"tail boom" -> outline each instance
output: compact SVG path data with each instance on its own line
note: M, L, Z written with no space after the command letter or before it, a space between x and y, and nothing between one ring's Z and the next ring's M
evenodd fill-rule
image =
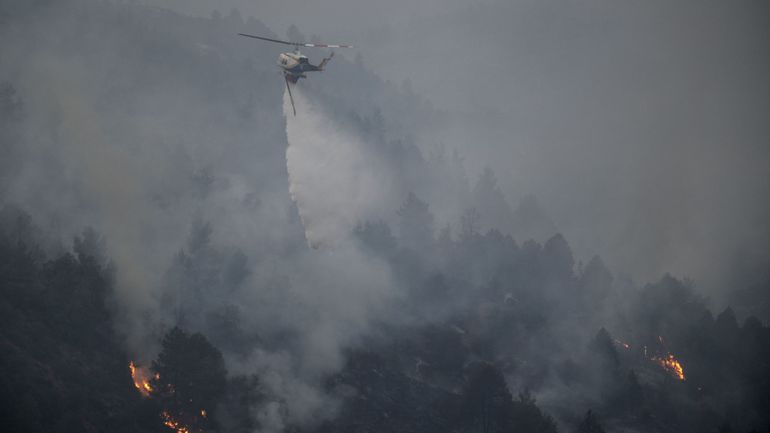
M331 52L329 56L329 57L322 59L322 60L317 67L319 71L323 71L327 63L333 58L334 54L334 52Z

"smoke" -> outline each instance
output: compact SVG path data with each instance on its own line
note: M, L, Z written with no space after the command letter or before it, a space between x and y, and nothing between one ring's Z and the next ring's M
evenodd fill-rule
M250 347L232 348L222 345L229 372L234 375L258 375L265 397L253 410L261 425L261 432L281 432L292 426L310 426L335 417L338 401L323 388L324 380L344 366L343 350L357 344L360 338L368 333L372 322L392 317L392 303L399 295L394 290L390 270L386 264L366 256L350 245L339 245L334 249L302 250L292 257L253 268L255 275L231 300L238 303L239 332L258 332L261 343ZM210 322L203 330L210 335L213 328ZM206 305L212 305L212 300L205 300Z
M293 115L289 93L284 91L283 104L288 142L286 157L291 196L296 203L304 226L307 241L312 247L334 244L346 240L358 222L379 218L393 210L384 208L389 201L382 198L390 196L395 183L394 178L378 155L368 149L364 141L352 131L346 131L332 117L325 114L323 106L306 95L301 86L294 86L293 95L297 109L297 115Z
M286 425L302 425L334 416L334 401L323 391L322 379L342 366L342 350L355 344L372 322L390 316L392 300L398 297L388 264L361 252L348 237L356 222L382 210L376 206L389 180L361 138L332 122L319 104L297 89L298 116L285 121L279 108L282 84L271 67L244 66L226 55L230 49L239 59L272 57L273 52L233 49L240 41L229 26L206 39L212 50L200 50L191 36L169 41L166 24L136 33L146 20L160 19L153 10L137 8L134 15L121 15L119 6L96 7L96 2L72 9L70 5L28 6L29 17L21 15L1 32L0 82L9 81L25 106L20 143L13 143L2 166L16 167L11 176L3 177L1 204L15 204L29 212L40 227L54 239L48 250L60 254L85 227L92 227L105 238L105 252L116 272L114 300L115 325L132 358L145 366L157 353L161 335L174 325L205 334L224 354L230 374L258 374L268 392L268 401L254 410L267 430L278 431ZM291 189L307 228L307 241L331 247L312 251L304 245L301 225L294 221L286 166L291 170ZM86 41L81 19L88 19L94 33L108 36ZM48 39L43 28L56 28L59 37ZM194 65L188 74L180 74L179 64ZM205 22L188 33L204 34ZM126 44L119 57L114 52Z
M107 235L107 254L115 265L116 279L116 296L120 304L118 326L126 337L131 351L142 351L149 329L142 329L148 324L141 320L124 320L128 317L140 317L156 308L155 290L162 267L157 259L170 252L160 243L149 252L146 247L147 233L163 223L146 196L152 177L147 174L140 176L146 156L126 146L124 141L116 138L105 126L111 123L105 114L94 109L99 91L87 83L89 74L82 66L57 56L35 53L27 60L25 77L19 81L28 109L25 134L27 139L17 162L19 174L8 182L4 202L19 204L34 215L38 223L55 234L55 239L65 245L86 227L90 226ZM49 250L57 248L56 242L46 246Z

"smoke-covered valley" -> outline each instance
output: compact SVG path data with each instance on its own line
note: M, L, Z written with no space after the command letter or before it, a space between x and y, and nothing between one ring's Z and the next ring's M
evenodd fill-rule
M610 110L589 105L550 117L570 122L543 136L534 119L549 111L553 95L503 109L506 98L551 86L566 91L557 100L580 104L556 72L528 90L514 90L501 78L478 82L478 99L468 98L468 77L491 47L484 47L466 61L454 56L446 72L454 90L424 80L442 71L388 51L431 29L448 38L484 27L507 36L507 17L519 24L518 11L540 10L525 1L513 9L495 2L472 7L455 2L440 14L393 18L394 25L338 31L321 27L324 37L361 38L373 51L338 54L325 71L293 86L296 117L274 61L283 47L236 37L239 32L283 38L268 14L278 6L266 2L264 16L251 6L207 14L205 5L191 1L187 10L170 2L9 0L0 4L0 341L3 348L0 421L4 431L349 432L764 431L770 427L770 307L768 303L767 150L763 106L741 86L726 85L714 94L741 100L719 112L734 117L710 129L700 114L657 124L655 115L632 119L626 110L599 122ZM757 85L756 98L767 95L767 84L754 79L769 66L766 47L742 67L730 66L720 73ZM679 122L699 130L685 140L709 139L704 157L690 145L663 149L670 137L682 137ZM553 42L545 29L532 49L582 49L596 40ZM540 20L584 18L592 13L568 1ZM319 39L302 16L287 39ZM607 143L636 129L646 131L613 152ZM597 82L594 90L608 99L624 84ZM455 49L426 55L449 58L473 44L462 38ZM466 17L471 25L454 33L444 24ZM728 48L760 34L749 22L747 34L731 41ZM665 101L657 88L649 93L651 108ZM729 28L735 30L743 14L731 10ZM681 101L673 117L699 103ZM623 8L596 15L627 16ZM710 9L698 16L698 24L718 11ZM641 144L649 137L662 139L655 147ZM543 57L529 56L534 72ZM745 129L730 133L744 115ZM577 70L576 86L590 73ZM687 180L671 184L681 169ZM536 79L524 70L522 84ZM582 127L591 132L567 138Z

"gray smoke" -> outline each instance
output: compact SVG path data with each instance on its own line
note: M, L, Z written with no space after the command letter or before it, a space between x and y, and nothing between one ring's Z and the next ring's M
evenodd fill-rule
M113 16L120 7L102 9L97 2L64 2L60 4L19 6L13 21L3 29L0 80L11 84L23 102L22 141L6 151L3 167L14 167L13 175L3 176L1 204L15 204L28 211L52 239L46 247L54 254L70 247L72 238L90 226L104 236L106 249L116 272L115 325L134 359L146 366L157 355L159 338L173 325L204 333L223 351L231 374L259 374L270 396L264 406L255 409L267 430L278 431L286 424L301 425L334 416L335 401L321 391L321 379L341 366L341 350L355 343L372 321L388 316L388 305L399 295L386 264L362 253L347 238L357 221L377 212L379 174L363 183L369 158L358 148L356 134L343 132L298 91L299 104L309 115L286 121L280 112L282 83L270 65L229 69L232 46L243 48L230 27L202 40L169 41L163 28L135 31L148 20L174 18L152 9L129 9L137 14ZM333 249L310 251L304 244L301 225L295 220L287 179L286 132L294 139L288 157L294 183L292 189L312 234L336 241ZM101 37L93 40L83 33L81 19L91 19ZM234 333L262 343L236 347L228 342ZM177 62L195 63L193 74L183 75ZM359 184L358 192L341 189L346 182ZM268 47L256 57L273 58ZM233 322L235 331L222 325Z

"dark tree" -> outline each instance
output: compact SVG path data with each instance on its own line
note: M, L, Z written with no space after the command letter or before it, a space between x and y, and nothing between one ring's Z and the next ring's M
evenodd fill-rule
M584 298L584 302L589 303L592 301L596 302L605 299L612 289L612 285L613 279L612 275L599 256L594 256L585 267L580 275L579 285L581 290L581 293Z
M219 350L210 344L203 335L197 333L189 335L176 326L163 337L162 350L152 365L152 369L156 375L152 382L153 396L159 400L166 411L175 419L183 421L188 426L204 426L208 424L208 416L202 416L203 410L209 415L223 396L227 388L225 362Z
M534 195L527 195L520 200L513 214L513 221L514 232L512 233L518 240L523 241L530 239L544 239L555 234L558 230L556 226L540 206Z
M91 260L95 261L96 264L103 266L105 265L107 261L105 241L103 237L92 228L89 227L84 230L81 236L75 237L73 243L73 250L81 263Z
M474 238L475 236L479 234L480 226L480 216L476 208L471 207L465 210L460 218L460 231L459 236L461 241L467 241Z
M739 328L737 319L735 314L731 307L727 307L724 311L717 316L715 324L716 326L717 332L727 336L735 335Z
M257 376L252 375L250 376L237 376L228 380L227 392L216 414L219 425L222 432L235 433L259 431L259 424L255 418L254 409L264 398L263 389Z
M644 395L643 390L639 382L638 377L635 371L631 370L628 375L623 391L621 399L628 409L642 407L644 400Z
M528 391L519 394L518 399L513 402L512 420L514 431L518 432L539 433L557 433L556 425L552 418L544 413L536 404L535 400Z
M570 247L564 237L560 234L556 234L547 241L543 247L543 255L546 267L550 272L554 276L565 278L572 276L574 264L574 258Z
M305 42L305 36L301 33L299 29L295 24L291 24L287 30L286 35L289 41L298 42Z
M462 418L461 422L466 432L481 433L489 433L508 432L513 430L512 419L513 404L511 394L501 373L497 368L490 364L485 363L477 366L466 383L463 392L463 404L461 412Z
M619 357L612 339L606 329L601 328L590 344L590 349L595 353L600 356L602 360L606 363L608 367L615 368L619 367Z
M486 167L480 176L472 191L472 198L474 206L478 209L481 214L483 225L486 229L494 228L506 232L510 232L513 221L513 211L510 206L506 201L503 193L498 185L496 176L491 168Z
M14 86L7 82L0 82L0 122L5 122L11 120L18 120L21 118L23 110L23 105L21 99L20 99Z
M579 425L577 429L577 433L605 433L605 431L598 419L598 417L591 411L593 410L588 410L584 419Z
M414 193L410 192L406 200L397 213L400 217L399 226L399 234L401 245L419 251L431 245L433 241L434 223L434 217L429 209L428 204L418 198Z
M3 206L0 210L0 370L10 373L0 376L0 432L81 432L86 431L141 432L149 430L136 415L140 405L138 394L133 387L127 367L128 361L115 335L106 301L112 290L110 279L103 268L88 256L66 253L48 260L34 241L41 235L28 215L18 209Z

